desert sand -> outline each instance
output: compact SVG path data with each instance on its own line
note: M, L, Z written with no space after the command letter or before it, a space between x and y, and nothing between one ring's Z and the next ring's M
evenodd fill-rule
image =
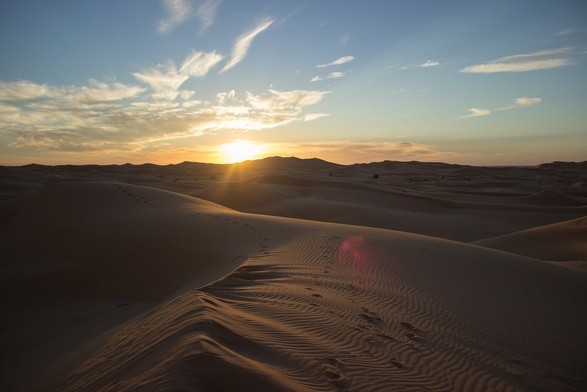
M587 164L555 162L534 167L478 167L416 162L385 162L344 166L319 160L276 157L225 166L187 162L175 165L45 166L0 167L0 247L2 254L0 281L0 390L7 391L139 391L278 390L305 391L512 391L516 390L587 391Z

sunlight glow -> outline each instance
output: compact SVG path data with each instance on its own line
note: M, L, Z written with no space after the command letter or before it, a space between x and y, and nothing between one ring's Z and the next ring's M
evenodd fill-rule
M262 150L260 146L249 141L243 140L233 142L224 144L220 146L220 150L221 154L224 158L224 162L229 163L236 163L255 158Z

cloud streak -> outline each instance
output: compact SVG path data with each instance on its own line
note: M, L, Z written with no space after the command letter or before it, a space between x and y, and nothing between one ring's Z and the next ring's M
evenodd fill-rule
M350 62L354 60L354 56L350 55L348 55L339 58L329 63L316 65L315 67L318 68L323 68L328 67L345 64Z
M175 99L177 92L181 85L191 77L203 77L217 64L223 59L223 56L215 52L201 52L195 51L186 58L178 69L174 62L170 61L165 64L159 64L155 68L133 73L136 80L148 85L157 93L160 98L168 98Z
M539 98L535 98L521 97L520 98L516 98L515 103L515 107L527 107L531 106L536 105L542 102L543 101Z
M576 27L568 27L556 33L555 36L566 36L570 35L575 34L584 30L584 28Z
M551 69L563 67L571 64L571 59L572 49L568 48L558 48L558 49L539 51L530 53L513 55L500 58L485 63L468 66L459 71L463 73L485 73L518 72L525 72L539 70Z
M211 133L228 130L252 131L273 128L297 121L309 121L302 113L304 108L319 103L330 92L313 90L297 90L281 91L270 89L264 94L254 94L250 92L246 93L244 99L237 99L236 94L232 91L217 94L218 105L211 106L202 110L201 113L205 114L211 118L197 127L198 131L205 133Z
M176 27L184 23L190 16L192 12L192 6L188 0L163 0L163 5L167 14L165 18L160 21L157 27L157 31L162 34L166 33L172 30Z
M332 72L330 73L324 77L318 75L311 78L310 82L315 82L324 80L329 79L336 79L344 77L347 74L344 72Z
M201 25L200 29L200 33L206 30L214 23L218 7L221 4L222 0L206 0L199 5L196 10L196 15L200 21Z
M310 113L305 115L303 121L306 122L312 121L318 119L330 116L330 114L326 113Z
M17 100L15 101L35 99L45 97L51 94L50 88L44 84L38 84L31 82L22 80L17 82L4 82L0 81L0 101L7 100Z
M515 99L514 104L507 106L497 108L492 110L484 108L470 108L466 110L470 113L464 116L459 117L459 119L465 119L479 117L487 116L495 112L515 109L524 108L536 105L542 102L542 98L532 97L534 98L524 97L520 97Z
M461 117L459 118L464 119L478 117L486 116L491 114L491 112L489 109L481 108L477 108L473 107L475 108L470 108L466 110L470 113L469 114Z
M246 32L237 38L234 44L231 56L225 66L221 69L220 73L224 73L232 68L246 57L250 46L255 37L259 34L264 31L272 25L274 21L272 20L267 20L259 24L251 30Z
M419 67L428 68L435 67L440 65L440 62L436 60L428 60L423 63L419 65Z

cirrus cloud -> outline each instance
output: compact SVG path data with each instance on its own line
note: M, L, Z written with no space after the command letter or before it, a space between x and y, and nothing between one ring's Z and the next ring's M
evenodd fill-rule
M310 82L315 82L324 80L329 79L336 79L344 77L346 73L344 72L332 72L325 76L326 77L318 76L318 75L311 78Z
M215 52L201 52L195 51L186 58L178 69L173 61L169 61L165 64L158 64L155 68L133 73L136 80L148 85L154 90L157 97L165 99L176 99L179 87L191 77L203 77L217 64L223 59L223 56Z
M470 108L466 110L470 113L464 116L459 117L459 119L463 119L479 117L488 116L494 112L503 111L514 109L524 108L536 105L542 102L542 98L532 97L534 98L524 97L520 97L515 99L514 104L493 109L492 110L484 108Z
M532 106L538 104L542 102L541 98L537 98L519 97L521 98L516 98L515 102L515 106L518 107L527 107Z
M468 66L459 71L463 73L490 73L513 72L523 72L539 70L552 69L570 65L572 61L570 57L573 52L571 48L559 48L557 49L540 51L529 53L513 55L500 58L485 63Z
M243 60L246 56L250 46L255 37L259 34L264 31L272 25L274 21L272 20L267 20L262 22L256 26L251 30L246 32L240 36L236 39L234 44L231 56L225 66L221 69L220 73L223 73L227 71Z
M0 81L0 101L4 100L15 101L35 99L49 96L52 92L48 86L44 84L39 84L28 81L22 80L15 82L6 82Z
M322 68L339 65L345 64L350 62L354 60L354 56L350 55L349 55L338 58L329 63L316 65L316 68Z
M160 21L157 27L157 31L160 33L166 33L170 31L179 25L185 22L190 16L192 12L192 7L191 3L187 0L163 0L163 5L167 14L165 18Z
M439 66L440 64L440 62L436 60L428 60L418 66L420 67L427 68Z
M470 113L469 114L464 116L460 117L462 119L478 117L486 116L491 114L491 112L489 109L472 107L466 110Z
M192 2L188 0L163 0L162 3L167 15L166 17L160 20L157 26L157 32L161 34L165 34L169 32L193 17L197 17L200 22L200 34L206 30L214 23L218 7L223 0L206 0L200 1L195 10Z
M200 33L206 30L214 23L218 7L221 4L222 0L206 0L201 3L197 8L195 12L201 23Z
M327 117L331 115L327 113L308 113L310 114L306 114L303 120L305 122L307 122L312 121L317 119Z

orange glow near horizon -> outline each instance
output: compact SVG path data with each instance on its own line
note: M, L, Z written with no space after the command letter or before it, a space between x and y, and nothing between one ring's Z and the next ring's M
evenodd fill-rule
M259 154L263 151L263 148L259 145L246 140L234 141L236 142L226 143L219 146L220 153L223 163L236 163L251 159L257 158Z

